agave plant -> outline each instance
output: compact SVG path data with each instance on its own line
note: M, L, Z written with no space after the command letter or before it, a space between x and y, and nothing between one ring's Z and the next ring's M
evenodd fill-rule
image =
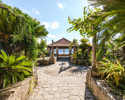
M17 56L12 55L8 56L3 50L1 50L0 59L1 59L0 66L0 87L5 87L9 85L10 84L12 84L19 81L23 80L27 77L31 76L32 74L32 65L31 67L32 63L31 62L26 60L25 56L15 57Z
M123 67L117 59L115 60L117 61L112 61L112 62L105 58L104 57L104 61L101 61L99 62L100 70L101 77L107 80L107 82L110 82L115 83L116 86L119 86L119 82L122 80L123 80L125 73L124 65Z

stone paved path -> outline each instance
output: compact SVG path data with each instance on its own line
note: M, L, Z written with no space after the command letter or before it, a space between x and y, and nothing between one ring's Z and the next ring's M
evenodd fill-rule
M55 64L47 66L43 66L38 68L38 84L35 88L32 94L29 95L28 100L95 100L91 93L90 93L89 89L87 89L85 84L86 80L86 73L87 67L78 66L70 64L67 59L62 58Z

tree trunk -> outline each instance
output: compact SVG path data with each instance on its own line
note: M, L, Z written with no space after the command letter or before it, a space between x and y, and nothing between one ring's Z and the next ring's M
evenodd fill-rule
M125 61L125 46L122 47L123 57L123 61ZM123 37L122 42L125 41L125 37ZM125 35L125 32L124 33Z
M125 45L123 48L122 46L123 55L123 59L125 62Z
M96 33L93 37L93 39L92 44L93 42L92 47L92 69L91 73L93 77L98 77L99 76L98 72L98 68L96 66Z
M92 69L96 69L96 33L93 37L92 44Z

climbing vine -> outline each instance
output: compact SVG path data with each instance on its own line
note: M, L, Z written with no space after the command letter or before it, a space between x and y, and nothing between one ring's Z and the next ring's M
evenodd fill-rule
M0 40L1 48L5 50L7 53L11 54L13 50L13 52L19 52L23 50L25 51L25 55L29 57L29 58L34 60L36 56L36 49L37 49L35 37L47 36L48 32L47 31L44 27L44 26L39 24L41 23L35 19L34 19L30 16L24 13L18 8L14 7L13 9L12 7L2 3L2 1L0 1ZM9 48L11 49L8 49Z

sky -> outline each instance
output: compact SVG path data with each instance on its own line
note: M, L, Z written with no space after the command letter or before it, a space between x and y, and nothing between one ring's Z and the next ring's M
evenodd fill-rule
M87 0L2 0L2 2L9 5L14 7L18 7L20 9L25 13L29 14L31 17L35 18L39 21L40 21L43 26L44 24L46 28L49 33L47 37L45 39L47 40L47 44L49 44L53 41L52 40L56 41L64 37L65 38L71 41L75 38L76 39L80 40L82 37L79 32L75 31L68 33L67 30L71 25L69 25L68 21L68 17L73 18L78 18L83 16L83 10L85 6L88 6ZM38 40L40 40L39 38Z

